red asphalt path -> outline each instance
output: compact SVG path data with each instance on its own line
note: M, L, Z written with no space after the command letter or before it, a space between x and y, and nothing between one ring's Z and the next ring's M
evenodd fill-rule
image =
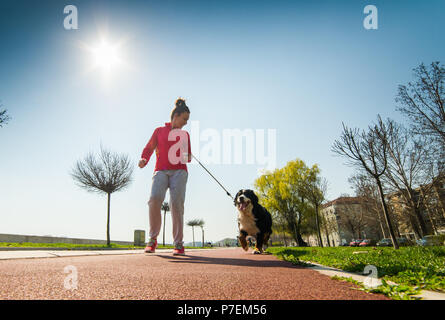
M186 252L187 256L173 256L171 252L147 254L69 257L5 260L0 260L0 299L146 299L155 300L159 299L178 300L212 299L225 300L320 300L388 300L385 296L354 290L355 286L349 283L334 280L313 270L293 265L289 262L278 260L274 255L254 255L239 248L220 249ZM72 288L75 280L73 270L77 271L77 289L65 289L66 285ZM63 270L68 266L74 266L67 273Z

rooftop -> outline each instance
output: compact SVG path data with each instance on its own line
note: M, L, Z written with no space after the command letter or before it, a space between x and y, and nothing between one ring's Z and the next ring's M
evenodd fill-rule
M340 197L336 199L326 203L322 205L322 209L323 208L329 207L333 205L346 204L357 204L366 201L366 199L362 197Z

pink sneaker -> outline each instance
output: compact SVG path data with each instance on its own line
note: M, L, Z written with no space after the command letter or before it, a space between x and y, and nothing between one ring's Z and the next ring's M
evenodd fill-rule
M185 251L183 246L182 244L178 244L176 245L175 246L175 247L173 251L173 255L185 255Z
M144 251L146 253L154 253L157 246L157 240L155 239L150 239Z

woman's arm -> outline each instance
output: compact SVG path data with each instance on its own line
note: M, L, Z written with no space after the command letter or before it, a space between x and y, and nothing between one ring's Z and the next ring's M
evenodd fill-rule
M158 129L155 129L149 141L143 150L140 161L139 162L139 167L142 168L147 164L150 159L150 158L157 146L157 137Z

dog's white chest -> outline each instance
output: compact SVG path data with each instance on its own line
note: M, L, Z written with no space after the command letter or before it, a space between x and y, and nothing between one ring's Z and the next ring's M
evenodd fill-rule
M256 225L254 216L251 212L247 211L242 212L240 211L238 215L239 226L240 230L243 230L248 233L248 235L252 236L256 236L256 234L260 232L260 231Z

